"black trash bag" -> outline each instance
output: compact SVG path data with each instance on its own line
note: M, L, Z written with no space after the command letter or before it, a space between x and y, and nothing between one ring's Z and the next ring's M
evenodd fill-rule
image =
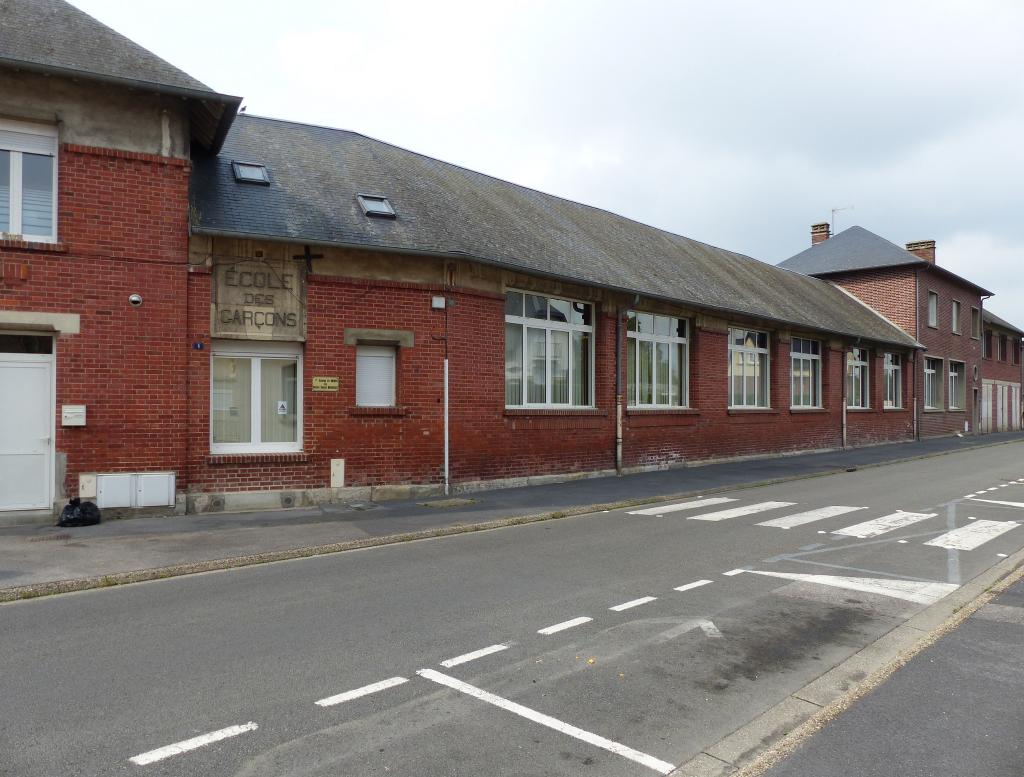
M71 499L62 511L57 526L64 527L87 526L100 523L101 517L99 508L92 502L82 502L80 498L76 497Z

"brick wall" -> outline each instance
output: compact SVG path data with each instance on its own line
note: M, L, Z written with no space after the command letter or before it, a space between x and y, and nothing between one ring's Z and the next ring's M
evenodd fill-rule
M55 451L67 457L66 489L76 494L78 472L180 469L185 447L185 352L182 336L185 328L186 288L188 163L183 160L65 145L59 153L58 245L36 244L32 251L17 243L0 243L0 261L4 266L0 288L0 308L8 310L80 314L80 333L56 339L56 404L86 404L87 427L56 429ZM141 307L129 306L128 295L139 292L145 301Z
M837 284L880 313L912 336L916 336L917 323L915 312L915 268L911 266L843 273L828 276L827 280Z

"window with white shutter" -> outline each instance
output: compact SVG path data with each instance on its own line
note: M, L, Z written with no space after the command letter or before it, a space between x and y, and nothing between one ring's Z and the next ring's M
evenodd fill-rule
M358 346L356 356L356 405L367 407L391 407L395 405L395 376L396 348L391 346Z
M0 236L39 242L53 242L56 238L57 127L0 120Z

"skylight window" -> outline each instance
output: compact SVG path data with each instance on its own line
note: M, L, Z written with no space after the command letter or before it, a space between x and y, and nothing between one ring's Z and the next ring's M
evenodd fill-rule
M388 218L395 218L396 214L395 210L386 197L375 195L366 195L358 194L357 199L362 208L365 215L370 216Z
M270 181L267 169L264 165L256 163L242 162L233 161L232 164L235 180L241 182L269 185Z

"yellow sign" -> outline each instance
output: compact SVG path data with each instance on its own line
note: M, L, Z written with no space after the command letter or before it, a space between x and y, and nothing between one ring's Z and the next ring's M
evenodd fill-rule
M312 379L312 391L336 392L339 391L339 378L331 376L314 376Z

